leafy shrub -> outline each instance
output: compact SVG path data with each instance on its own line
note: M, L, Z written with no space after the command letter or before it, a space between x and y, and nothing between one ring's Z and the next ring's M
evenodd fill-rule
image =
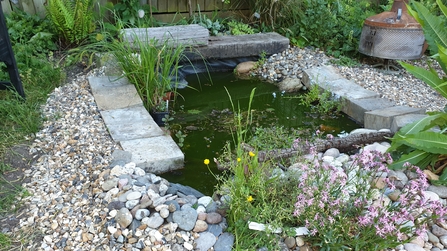
M18 9L16 9L12 12L6 16L6 21L11 42L11 44L18 44L27 45L31 53L35 55L40 54L47 54L51 51L58 49L54 41L54 31L50 21L46 19L42 19L36 15L32 15Z
M253 34L254 32L254 30L247 24L233 20L227 23L228 26L231 34L234 35Z

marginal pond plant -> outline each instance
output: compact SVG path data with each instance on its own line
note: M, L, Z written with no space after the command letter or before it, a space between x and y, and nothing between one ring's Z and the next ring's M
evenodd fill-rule
M329 163L321 160L310 143L308 153L300 153L296 162L285 170L281 170L274 161L260 161L261 148L245 152L242 144L248 140L247 131L251 123L250 106L245 114L233 105L235 127L232 159L228 160L228 170L222 175L216 176L219 181L216 192L226 204L229 229L235 236L235 250L252 250L265 247L269 250L278 250L278 242L283 238L296 235L296 228L305 227L307 231L301 236L309 246L317 247L321 250L381 250L409 242L423 235L429 224L442 221L447 212L447 208L438 201L428 199L423 192L428 186L425 174L417 167L410 164L406 165L407 170L414 173L415 178L399 189L389 175L388 165L392 163L390 155L366 150L351 157L345 156L350 161ZM251 222L264 224L264 231L256 231L249 228ZM294 144L306 144L307 139L296 139ZM392 201L388 196L391 192L396 194ZM250 97L250 104L254 98L254 89ZM204 163L209 166L210 160L205 159Z

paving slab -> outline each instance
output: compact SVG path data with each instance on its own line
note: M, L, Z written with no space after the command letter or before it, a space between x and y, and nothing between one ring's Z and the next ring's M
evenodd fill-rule
M110 76L103 76L101 77L89 77L88 80L94 97L99 109L102 110L110 110L124 108L143 104L136 90L134 85L130 84L126 78L121 78Z
M112 137L116 142L120 142L125 140L129 140L149 137L160 136L164 134L164 133L149 114L143 105L140 105L131 107L119 109L103 111L100 112L103 118Z
M184 155L172 138L168 135L163 135L161 136L131 140L121 141L120 143L124 150L132 153L132 161L139 167L150 173L159 174L178 169L183 168L184 164Z
M371 129L390 129L394 118L398 116L409 114L425 114L425 108L415 108L404 106L395 106L392 107L365 112L365 118L364 127Z
M428 116L429 115L423 114L404 114L406 115L397 116L394 118L390 129L394 133L398 131L403 127L408 124L418 121Z
M302 80L302 82L309 90L313 84L315 84L319 85L320 83L337 80L342 79L344 79L333 66L331 66L323 65L323 66L311 68L304 70Z
M342 100L342 106L341 110L350 117L357 122L363 125L364 123L365 112L396 106L394 102L387 99L379 98L367 98L363 99L346 99Z
M365 89L358 85L354 82L350 80L344 79L339 79L331 81L323 82L318 85L322 91L327 91L332 93L336 99L341 99L339 98L353 100L358 99L375 98L379 98L378 94L372 91Z

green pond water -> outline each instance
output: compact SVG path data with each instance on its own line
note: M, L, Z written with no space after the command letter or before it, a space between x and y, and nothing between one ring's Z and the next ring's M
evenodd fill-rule
M173 132L180 130L184 134L188 135L184 139L182 150L185 155L185 165L183 169L161 175L169 181L190 186L207 195L211 195L217 183L213 175L220 173L212 160L220 155L226 142L232 140L229 126L232 122L232 108L226 88L230 94L235 106L240 105L241 111L246 111L249 103L249 99L252 89L256 88L255 95L252 103L253 123L254 127L262 127L267 128L278 127L291 128L309 132L320 130L336 135L344 131L348 132L360 126L343 114L336 117L322 119L317 115L311 113L309 108L301 105L298 97L304 93L283 94L273 84L254 79L246 80L237 79L231 71L227 73L211 73L211 79L208 74L191 75L186 78L191 88L179 90L180 97L176 99L174 109L173 120L168 123ZM211 159L209 168L203 163L204 159ZM177 142L176 136L172 135Z

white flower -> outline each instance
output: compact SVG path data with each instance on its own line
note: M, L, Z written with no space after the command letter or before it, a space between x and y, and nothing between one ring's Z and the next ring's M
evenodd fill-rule
M138 16L139 18L143 18L145 14L144 10L140 9L138 11Z

